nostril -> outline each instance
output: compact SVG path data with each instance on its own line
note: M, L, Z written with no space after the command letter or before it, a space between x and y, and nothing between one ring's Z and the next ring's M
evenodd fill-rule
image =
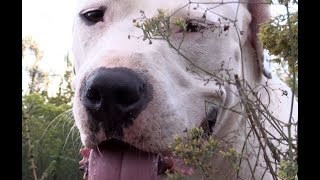
M96 88L91 88L87 91L86 96L86 97L94 103L96 103L100 102L102 98L100 93L98 89Z
M119 88L121 89L117 89L114 93L115 99L117 104L121 105L125 107L132 105L140 100L141 96L141 95L138 89L133 89Z
M85 91L83 99L84 100L83 102L87 109L91 111L100 111L102 107L101 106L103 102L103 98L99 88L94 86L91 86Z
M117 95L117 100L118 100L117 104L121 105L126 107L136 102L136 100L134 99L130 99L123 97L125 96Z

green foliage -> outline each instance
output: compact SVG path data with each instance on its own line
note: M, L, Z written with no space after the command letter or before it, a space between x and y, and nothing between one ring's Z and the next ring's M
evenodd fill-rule
M178 137L175 139L175 143L173 145L175 154L182 158L187 165L195 164L202 165L204 161L205 162L207 158L212 156L212 155L216 150L218 146L218 144L211 136L207 141L202 138L203 132L203 130L198 128L194 128L196 129L192 129L188 134L187 137Z
M228 160L233 166L236 170L238 161L240 156L233 147L225 147L220 144L213 136L205 137L203 128L194 128L188 131L185 137L180 136L176 137L175 142L171 146L175 155L183 160L186 165L190 165L204 174L205 178L213 178L216 172L216 171L212 165L212 160L214 159L214 155L219 155L223 157ZM178 174L173 174L171 179L179 179L183 177L182 175Z
M173 22L181 31L186 32L187 30L187 24L185 20L182 18L180 17L178 18Z
M283 69L288 72L286 74L287 78L283 80L292 88L295 95L298 96L298 35L298 12L293 13L289 12L290 21L287 14L277 16L270 21L261 25L258 36L260 41L263 45L264 48L268 49L270 53L277 56L277 58L273 59L273 62L277 63L282 65L282 67L288 65L288 67ZM289 3L296 4L299 2L292 0L294 1L287 0L279 0L279 3L287 7ZM282 75L278 69L277 73Z
M279 179L284 180L295 180L299 179L297 177L298 167L297 163L290 161L282 161L280 164L280 165L278 173Z
M32 155L35 159L37 174L45 179L51 179L56 176L59 179L65 179L65 177L70 177L70 179L78 179L81 177L80 172L75 172L74 169L78 169L78 163L79 157L78 152L80 145L79 139L76 138L80 135L72 131L73 122L70 109L70 105L64 104L57 105L50 103L49 98L40 94L36 93L23 96L23 115L27 118L29 125L29 133L33 151ZM32 179L30 167L29 156L25 124L23 124L23 129L22 133L23 141L23 175L24 179ZM26 119L22 121L25 123Z
M58 92L54 97L48 96L47 90L47 86L39 86L44 83L44 79L48 76L38 68L38 63L41 59L36 55L36 59L32 66L28 70L31 81L29 84L29 92L22 97L22 110L23 114L22 121L22 161L22 180L35 179L34 175L39 179L43 180L69 179L82 179L82 173L76 169L80 168L78 162L80 160L79 151L81 144L79 137L79 133L75 131L70 102L73 95L73 91L71 87L72 70L69 58L66 55L67 69L61 81ZM26 39L23 45L23 50L30 49L39 53L38 45L31 39ZM32 173L34 169L36 176Z
M29 69L29 74L31 78L31 80L29 84L29 93L46 93L46 86L45 82L48 76L47 74L39 70L39 67L36 65Z
M170 24L170 19L164 10L159 9L157 15L149 19L147 18L146 17L143 11L140 11L142 17L138 19L134 19L133 22L134 22L136 27L141 29L143 32L143 40L149 39L149 44L153 44L152 43L151 39L163 39L169 37L170 37L171 33Z
M293 70L297 71L298 65L298 13L296 12L291 15L290 21L292 29L292 34L293 38L291 38L289 28L286 22L287 20L286 15L281 15L275 18L271 21L267 23L261 25L259 35L259 39L265 48L269 50L271 54L278 56L278 58L274 59L274 62L280 63L282 61L287 61L289 65L289 70L291 74ZM293 49L291 49L291 42L293 46Z

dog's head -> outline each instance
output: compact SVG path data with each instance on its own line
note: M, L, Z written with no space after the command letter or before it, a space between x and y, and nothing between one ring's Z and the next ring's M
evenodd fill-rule
M219 122L226 121L229 117L223 113L223 107L230 107L235 104L234 88L229 85L209 76L207 72L215 74L222 78L236 73L242 75L241 57L245 59L247 76L252 81L258 81L261 76L261 64L262 50L256 42L256 26L267 17L267 11L260 5L254 6L250 3L237 3L224 1L222 5L215 3L209 4L198 1L190 4L188 0L121 0L117 1L105 0L80 0L77 8L73 30L73 51L76 76L74 80L75 96L73 102L73 109L75 121L80 133L83 144L91 149L104 141L115 139L128 144L140 150L152 153L168 153L170 144L177 135L184 135L185 130L200 126L209 119ZM127 38L143 36L142 30L134 26L133 20L141 17L141 9L149 19L157 14L159 9L163 9L172 19L182 18L186 23L186 32L182 31L181 26L170 24L171 34L167 40L152 40L152 45L140 38ZM209 126L211 132L215 133L215 127Z

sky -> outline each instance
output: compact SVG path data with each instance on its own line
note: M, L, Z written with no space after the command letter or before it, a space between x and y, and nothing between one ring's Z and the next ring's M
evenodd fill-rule
M30 34L38 44L40 49L43 53L43 57L41 66L44 71L49 72L50 75L63 73L65 65L64 59L65 55L69 52L71 45L71 36L72 24L74 9L74 4L76 0L22 0L22 38ZM272 16L285 13L285 8L282 6L276 5L271 7L271 12ZM23 90L27 86L28 80L28 76L23 72ZM32 61L28 60L23 61L23 66Z
M53 69L58 64L59 67L63 62L63 57L67 54L70 47L71 38L72 20L72 10L73 4L76 0L22 0L22 37L25 37L27 35L31 35L39 45L44 54L43 59L47 64L49 69Z
M22 37L27 37L25 36L31 35L38 45L43 53L43 57L41 61L41 67L45 72L49 72L50 75L58 74L62 74L64 70L65 65L64 58L68 53L70 49L71 45L71 38L72 22L73 12L75 0L22 0ZM24 91L27 86L29 78L24 70L22 76L22 87ZM32 61L33 57L27 55L22 62L23 68ZM53 82L54 86L57 82Z

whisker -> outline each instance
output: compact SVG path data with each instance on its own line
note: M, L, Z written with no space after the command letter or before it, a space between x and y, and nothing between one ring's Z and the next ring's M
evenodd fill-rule
M69 113L73 113L71 111L73 110L71 109L68 110L60 114L58 117L61 115L61 116L59 120L54 127L55 128L56 128L60 121L64 119L62 118L66 116L67 117L69 117L65 114ZM67 119L67 118L66 117L66 119Z
M103 156L100 150L98 145L97 144L97 149L101 157L103 158Z
M61 151L64 150L65 146L66 146L67 142L72 131L70 130L67 136L62 149Z
M72 111L72 109L70 109L60 114L49 123L42 135L39 141L41 141L48 130L49 128L54 122L55 121L59 118L60 118L60 119L58 122L61 120L61 117L65 115L67 113Z
M65 126L69 126L71 122L72 123L73 123L74 126L74 121L71 121L69 120L71 116L68 116L65 120L64 124L63 125L63 130L62 128L63 132L64 135L64 132ZM69 129L69 128L68 127L68 129Z

